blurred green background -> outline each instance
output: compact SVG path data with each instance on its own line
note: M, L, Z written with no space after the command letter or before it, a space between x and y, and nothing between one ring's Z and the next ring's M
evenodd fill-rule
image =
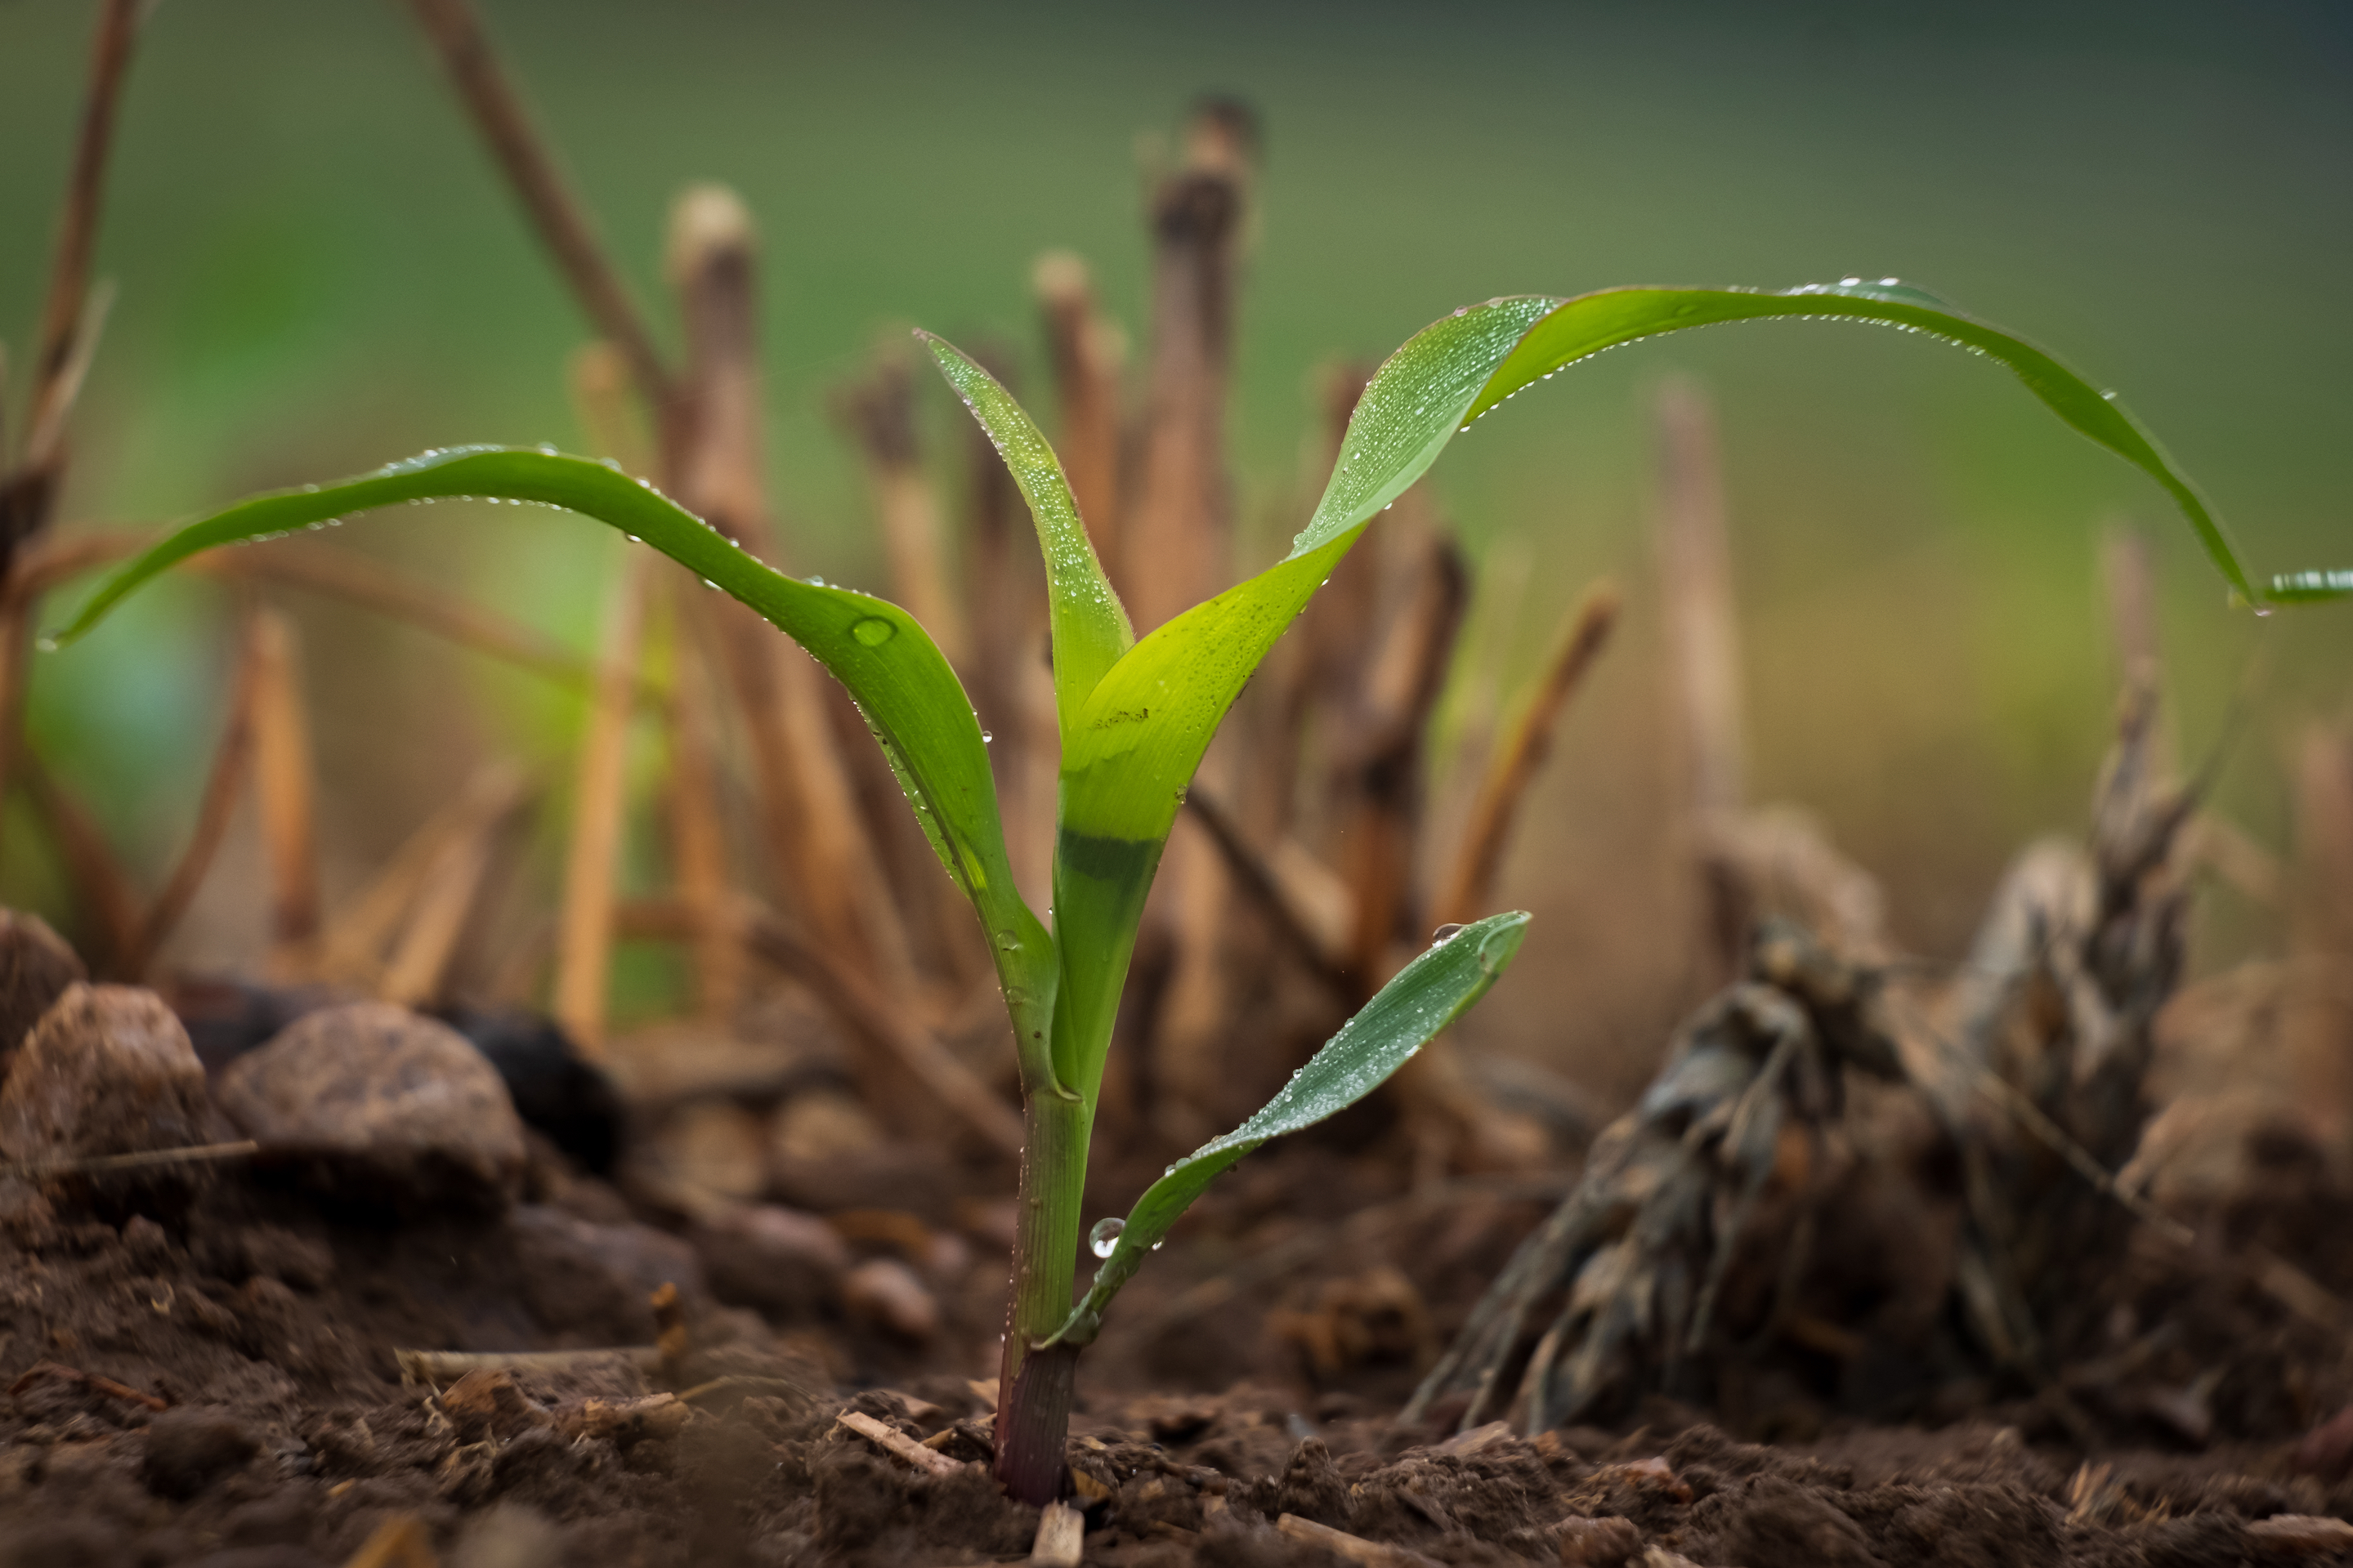
M773 485L798 570L879 584L860 475L825 406L882 333L910 324L1018 345L1042 401L1028 268L1050 246L1082 252L1133 332L1145 285L1138 136L1170 131L1199 90L1234 91L1261 111L1268 148L1242 315L1233 447L1255 564L1289 533L1319 364L1384 353L1435 315L1488 295L1651 281L1760 284L1895 274L2036 340L2122 395L2207 489L2260 571L2353 563L2344 491L2352 461L2353 13L2339 5L957 5L904 1L823 8L705 0L483 0L491 31L649 307L668 202L691 178L732 183L764 226ZM2255 620L2237 613L2154 486L2054 422L2000 370L1915 337L1787 323L1729 328L1604 356L1481 426L1440 464L1436 482L1475 555L1524 538L1531 581L1507 640L1525 664L1583 581L1609 570L1636 589L1628 637L1566 737L1529 840L1541 905L1622 814L1655 809L1653 616L1642 524L1650 487L1649 390L1671 370L1702 377L1719 402L1746 640L1755 794L1808 802L1889 882L1905 936L1952 952L2005 858L2026 834L2081 824L2115 679L2094 569L2103 520L2139 520L2158 542L2171 691L2190 755L2212 743L2259 644L2267 671L2220 797L2261 842L2286 848L2283 745L2313 715L2344 712L2353 659L2353 606ZM565 402L562 364L585 334L397 5L166 0L135 60L100 258L121 293L80 417L66 523L168 521L259 486L330 478L434 444L582 439ZM337 879L346 888L487 750L560 756L576 705L406 632L314 605L305 623ZM225 666L221 590L192 582L156 595L36 674L34 731L145 876L159 876L193 811ZM0 30L0 331L22 354L38 308L88 48L90 7L66 0L5 0ZM464 590L587 644L617 542L540 513L448 508L338 538L430 571L464 567ZM44 903L61 896L40 854L10 853L0 896ZM2270 917L2222 898L2223 947L2264 941Z

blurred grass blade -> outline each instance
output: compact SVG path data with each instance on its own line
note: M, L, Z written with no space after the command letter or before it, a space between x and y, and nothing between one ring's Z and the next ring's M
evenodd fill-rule
M2288 604L2319 602L2353 597L2353 570L2308 571L2275 575L2271 579L2270 602Z
M918 333L1006 463L1032 513L1048 576L1057 715L1065 743L1085 698L1134 641L1130 622L1098 559L1070 487L1052 449L1031 418L992 376L946 342L929 333Z
M2166 489L2193 527L2212 563L2239 597L2252 605L2263 603L2217 518L2192 485L2115 399L2031 344L1992 326L1957 313L1927 293L1888 281L1883 283L1848 282L1770 292L1729 289L1626 288L1599 291L1563 301L1535 324L1482 388L1464 421L1474 420L1528 384L1604 349L1667 331L1741 320L1789 317L1874 322L1928 334L1998 361L2018 376L2032 394L2068 425L2141 469Z
M1416 957L1330 1039L1267 1105L1234 1131L1204 1145L1173 1165L1135 1204L1087 1293L1054 1337L1082 1344L1093 1339L1105 1307L1177 1220L1216 1177L1264 1142L1324 1120L1363 1099L1485 994L1506 967L1523 942L1530 916L1508 911L1461 927Z
M795 580L768 567L648 486L598 462L541 451L491 447L461 447L423 455L343 483L259 496L178 531L114 573L56 642L68 643L82 636L125 595L166 569L208 548L275 537L358 511L405 502L479 497L552 506L581 513L638 539L753 608L795 639L848 688L872 729L940 860L979 912L1021 1030L1025 1069L1043 1054L1038 1036L1050 1010L1056 972L1051 940L1017 891L1004 847L990 764L976 717L957 679L923 628L902 608L865 594Z

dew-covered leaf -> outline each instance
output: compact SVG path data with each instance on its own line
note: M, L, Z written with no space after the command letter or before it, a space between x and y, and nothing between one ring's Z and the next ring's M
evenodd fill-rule
M1485 994L1516 953L1531 917L1516 911L1493 915L1454 930L1415 958L1332 1037L1268 1104L1234 1131L1204 1145L1169 1168L1141 1197L1128 1215L1088 1292L1054 1337L1082 1343L1092 1339L1106 1306L1176 1221L1215 1178L1264 1142L1321 1121L1363 1099Z
M260 495L180 529L112 574L57 642L69 643L87 632L121 599L154 576L203 550L277 536L357 512L400 503L476 497L561 508L599 521L650 546L751 607L795 639L846 686L866 716L944 867L980 914L1018 1020L1030 1015L1037 1027L1021 1029L1025 1043L1046 1027L1057 971L1051 940L1017 891L1004 847L991 766L977 720L958 679L924 629L902 608L871 595L795 579L772 569L659 493L603 463L537 450L463 447L427 454L342 483Z

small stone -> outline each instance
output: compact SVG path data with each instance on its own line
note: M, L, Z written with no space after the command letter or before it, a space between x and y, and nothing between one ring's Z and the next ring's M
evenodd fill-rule
M478 1442L487 1437L508 1438L532 1427L553 1425L554 1416L522 1393L511 1372L501 1368L478 1368L463 1374L438 1397L439 1407L451 1422L463 1443Z
M203 1068L176 1017L153 993L132 987L72 984L28 1033L0 1088L0 1155L30 1164L188 1146L205 1142L209 1117Z
M0 908L0 1077L6 1073L9 1059L36 1024L69 985L87 980L84 966L69 946L37 915Z
M935 1300L912 1268L894 1258L877 1258L857 1265L844 1277L841 1292L843 1308L851 1319L884 1329L900 1338L919 1342L930 1339L940 1328L941 1311Z
M218 1476L244 1465L260 1447L257 1440L240 1423L225 1414L197 1410L171 1410L158 1415L147 1427L142 1477L149 1489L160 1497L184 1501L204 1491Z
M500 1075L472 1045L448 1026L388 1004L361 1002L309 1014L261 1047L237 1058L221 1075L217 1098L234 1121L272 1154L301 1160L315 1184L366 1195L503 1199L513 1194L526 1154L522 1124Z
M674 1284L684 1297L694 1300L706 1294L701 1261L689 1243L664 1231L637 1223L598 1225L549 1205L527 1205L514 1208L509 1220L524 1305L543 1329L551 1333L577 1333L591 1343L638 1344L651 1342L659 1330L648 1299L659 1286Z
M833 1299L850 1263L849 1250L836 1229L819 1217L797 1210L765 1205L723 1211L697 1228L692 1237L715 1296L723 1302L752 1307L778 1317L809 1316Z

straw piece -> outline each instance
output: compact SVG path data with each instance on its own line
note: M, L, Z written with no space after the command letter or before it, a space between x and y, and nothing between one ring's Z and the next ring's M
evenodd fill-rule
M1591 588L1566 620L1536 694L1492 756L1463 839L1444 889L1430 911L1434 923L1466 923L1491 902L1496 876L1520 804L1549 752L1559 718L1607 643L1623 600L1616 585L1605 583Z

